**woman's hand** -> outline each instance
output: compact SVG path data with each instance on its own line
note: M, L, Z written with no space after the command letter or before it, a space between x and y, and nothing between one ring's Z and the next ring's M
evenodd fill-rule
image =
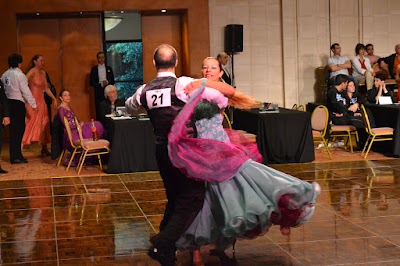
M195 80L194 80L187 85L184 89L185 94L188 95L193 91L201 86L201 84L202 80L197 80L199 79Z
M358 109L358 104L356 103L354 104L352 104L348 109L348 110L354 112L355 114Z
M52 104L54 109L57 109L58 105L57 101L55 100L53 100Z

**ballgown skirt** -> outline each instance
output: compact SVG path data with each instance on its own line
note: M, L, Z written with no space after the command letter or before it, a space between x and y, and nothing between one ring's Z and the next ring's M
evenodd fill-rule
M313 214L315 209L314 203L321 190L317 183L308 183L254 161L250 159L243 164L232 178L221 182L211 182L207 183L206 197L203 207L184 235L176 242L177 248L188 249L193 249L199 246L215 243L221 251L228 247L234 238L240 237L251 238L264 234L274 223L286 228L297 226L309 220Z

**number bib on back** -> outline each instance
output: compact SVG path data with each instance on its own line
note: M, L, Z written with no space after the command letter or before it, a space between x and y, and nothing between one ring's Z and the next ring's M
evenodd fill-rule
M163 88L165 89L151 90L146 91L146 99L149 110L150 109L165 107L170 107L171 105L171 88Z

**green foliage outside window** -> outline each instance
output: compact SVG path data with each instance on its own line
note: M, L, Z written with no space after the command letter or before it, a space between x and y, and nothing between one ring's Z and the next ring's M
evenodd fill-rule
M121 42L119 43L111 43L107 44L107 60L108 64L113 68L118 95L119 98L127 98L131 96L135 92L137 87L143 84L143 63L142 42Z

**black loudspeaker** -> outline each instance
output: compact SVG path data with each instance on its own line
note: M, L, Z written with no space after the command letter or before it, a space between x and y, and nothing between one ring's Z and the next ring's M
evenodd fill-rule
M235 24L230 24L225 27L225 51L228 52L243 52L243 25Z

